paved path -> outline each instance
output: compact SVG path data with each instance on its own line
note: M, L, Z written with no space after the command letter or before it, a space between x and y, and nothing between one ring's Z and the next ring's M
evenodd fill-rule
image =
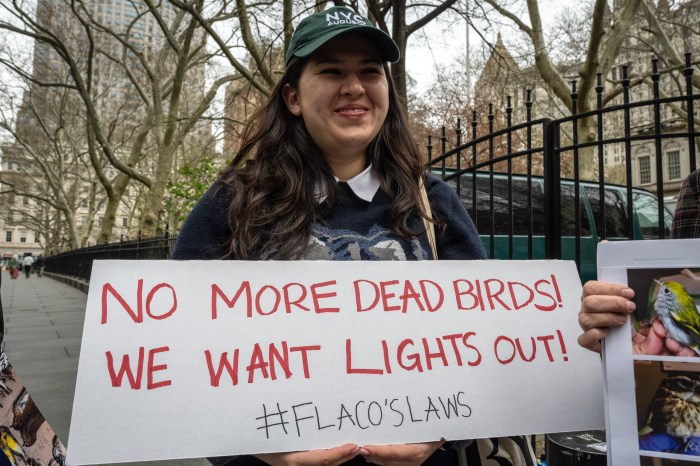
M85 306L87 295L76 289L47 277L40 278L33 275L28 280L22 275L13 281L6 272L2 272L2 301L6 325L5 351L38 407L63 442L70 446L68 435L79 356ZM202 466L210 464L205 459L189 459L185 460L138 463L124 463L132 466Z

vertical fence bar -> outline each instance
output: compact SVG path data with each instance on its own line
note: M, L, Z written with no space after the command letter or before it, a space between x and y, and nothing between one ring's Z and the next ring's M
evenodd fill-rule
M526 100L525 104L526 108L526 120L527 124L526 137L527 159L527 183L528 187L527 206L527 212L529 213L529 217L527 221L528 247L528 259L533 259L533 238L534 226L533 219L534 217L532 209L533 205L532 198L532 191L533 187L532 178L532 155L531 151L532 147L532 110L531 89L527 89L526 94Z
M508 157L507 164L507 169L508 177L507 181L508 199L508 221L509 225L508 238L508 258L513 260L513 253L514 247L513 238L514 234L513 215L513 197L512 174L512 160L511 156L512 152L512 117L511 96L507 96L506 118L507 138L507 153Z
M459 174L461 167L461 152L462 138L461 119L460 117L457 118L456 141L458 150L456 154L456 169ZM456 190L457 194L461 199L461 180L462 176L460 174L456 181Z
M574 193L574 207L575 235L575 262L580 272L581 262L581 220L580 197L580 175L579 158L578 135L578 125L579 121L578 114L578 104L577 81L575 80L571 81L572 91L571 95L572 101L572 115L573 163Z
M543 130L544 136L544 160L545 234L545 258L550 259L561 259L561 225L560 218L561 214L560 177L561 166L559 149L559 124L545 119Z
M427 152L428 162L431 162L432 160L432 147L433 149L432 141L432 137L433 136L429 135L428 136Z
M495 258L495 232L494 187L494 168L493 164L494 154L494 139L493 135L494 129L494 122L493 103L488 103L488 120L489 142L488 152L489 162L489 194L490 207L489 232L490 236L489 249L489 258Z
M446 127L443 125L441 129L441 156L444 156L446 152L446 140L447 142L446 133ZM442 173L442 178L444 179L446 175L446 161L444 157L443 158L441 163Z
M599 171L598 175L599 197L599 218L598 222L601 227L601 235L600 239L603 240L607 238L606 218L605 187L605 181L604 164L605 160L603 136L603 124L602 97L603 89L601 73L597 73L596 100L597 134L597 141L598 163Z
M170 258L170 239L169 224L166 224L165 229L165 231L163 241L163 253L162 257L164 257L168 259Z
M687 122L689 138L688 144L689 156L689 164L690 172L695 171L697 166L696 163L695 126L694 103L693 95L694 89L692 80L693 70L691 62L691 53L687 52L685 55L685 66L684 73L686 80L687 110Z
M665 229L665 223L663 214L664 210L663 195L664 197L663 180L663 166L661 136L661 110L659 101L660 97L660 76L658 70L658 57L652 58L652 84L654 104L653 103L654 117L654 126L655 132L654 139L655 147L656 167L657 205L659 214L658 225L660 239L666 238Z
M472 167L475 167L477 163L477 148L475 142L477 138L477 128L478 124L476 111L472 111L472 124L471 122L472 130ZM477 171L475 168L472 172L472 212L471 212L474 223L477 224L477 218L478 214L477 205Z
M628 77L628 69L627 65L622 65L622 76L624 111L624 125L625 147L626 186L627 211L626 226L628 234L628 239L632 240L634 238L633 223L633 201L632 178L631 145L631 117L629 105L630 103L630 81Z

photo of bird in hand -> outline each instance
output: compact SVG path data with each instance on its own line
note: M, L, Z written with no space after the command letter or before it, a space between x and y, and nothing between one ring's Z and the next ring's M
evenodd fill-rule
M687 346L700 355L700 313L696 307L693 299L682 285L674 281L663 282L658 280L654 280L660 288L654 304L654 311L663 324L669 336L678 342Z

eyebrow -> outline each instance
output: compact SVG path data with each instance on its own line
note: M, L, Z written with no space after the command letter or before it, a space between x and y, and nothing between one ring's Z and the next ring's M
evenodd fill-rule
M343 60L334 57L328 56L321 56L316 59L312 62L317 65L334 64L339 64L343 62ZM379 58L366 58L361 60L361 64L376 64L381 65L383 61Z

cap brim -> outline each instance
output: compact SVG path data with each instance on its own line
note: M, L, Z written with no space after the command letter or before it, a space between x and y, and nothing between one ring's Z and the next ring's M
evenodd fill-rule
M351 25L342 29L336 29L324 34L295 51L292 56L302 57L308 57L329 41L340 35L350 32L357 32L369 36L373 41L381 53L383 60L393 63L398 61L400 57L400 52L398 47L391 37L379 29L368 26ZM287 63L292 59L290 55Z

